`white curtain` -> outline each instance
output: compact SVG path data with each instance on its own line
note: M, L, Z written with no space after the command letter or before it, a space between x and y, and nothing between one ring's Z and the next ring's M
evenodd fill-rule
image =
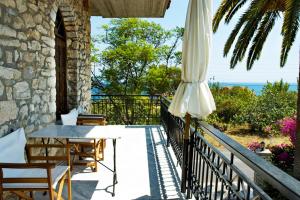
M176 116L184 117L187 112L193 117L199 118L206 117L216 109L214 100L207 83L206 79L207 69L209 62L212 34L212 0L190 0L186 20L182 53L182 74L181 78L182 80L169 107L169 112Z

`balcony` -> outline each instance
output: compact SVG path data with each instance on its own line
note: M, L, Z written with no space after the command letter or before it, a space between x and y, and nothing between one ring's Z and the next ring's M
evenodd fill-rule
M116 124L121 127L122 137L117 143L117 163L118 183L116 187L116 194L112 198L112 175L110 167L113 161L113 151L112 144L108 140L105 152L105 159L98 172L93 174L90 169L76 168L72 173L72 189L74 199L199 199L289 199L293 200L300 199L300 182L288 175L254 153L246 149L223 133L202 121L194 120L191 127L189 144L187 149L183 149L183 132L185 125L185 120L173 116L167 111L169 100L160 96L136 95L127 96L117 95L98 95L93 97L92 108L93 113L106 115L110 124ZM268 184L274 188L272 194L268 193L254 177L259 177L263 182ZM208 142L207 137L212 137L223 146L216 147ZM35 199L44 199L43 193L38 193Z
M157 125L151 126L129 126L121 125L123 135L121 139L117 141L117 165L118 183L116 186L116 192L115 197L112 197L112 174L109 168L113 165L113 150L111 141L107 141L104 165L100 165L97 173L91 172L90 168L85 169L78 166L74 171L72 177L72 187L73 199L122 199L182 199L184 195L180 193L180 178L178 174L179 168L175 160L174 153L166 147L166 135L162 126ZM44 199L43 193L39 193L36 199ZM67 191L65 188L65 196L67 199Z
M139 153L143 152L148 155L148 167L144 162L144 177L155 177L166 170L172 174L171 183L173 189L172 194L179 195L174 199L183 198L208 199L277 199L279 194L288 199L300 199L300 182L290 176L262 158L242 146L218 130L203 121L193 120L191 128L189 146L187 150L183 150L183 132L185 125L184 119L172 116L167 110L170 100L160 96L134 95L130 96L114 95L93 96L92 113L101 113L107 116L110 123L115 124L125 124L126 134L124 134L126 140L138 130L141 130L140 134L147 138L146 141L153 141L142 145L142 139L139 141L138 133L131 142L140 147ZM135 174L135 166L139 165L139 159L130 160L130 157L135 157L133 152L129 157L128 146L123 150L119 149L119 151L125 153L118 158L123 161L128 160L131 165L123 172L130 175ZM164 177L157 182L160 188L154 188L150 180L149 191L167 191L164 185L165 181ZM149 165L149 148L157 147L160 151L154 150L156 165ZM257 177L276 191L271 194L267 193L261 182L257 181ZM223 146L217 148L208 142L207 137L212 137ZM154 193L149 192L139 196L151 199L155 199ZM164 193L160 193L161 199L174 198ZM137 124L155 125L157 126L132 126ZM122 183L120 183L117 190L122 191ZM149 139L148 137L158 138L158 140ZM160 162L160 158L164 158L165 161ZM128 187L128 182L124 183ZM123 164L120 164L121 169Z

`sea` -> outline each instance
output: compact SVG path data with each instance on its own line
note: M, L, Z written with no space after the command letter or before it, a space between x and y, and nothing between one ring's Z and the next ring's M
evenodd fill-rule
M229 87L238 86L245 87L249 88L249 89L254 91L256 95L261 95L262 90L264 86L267 83L255 83L237 82L233 83L227 82L221 82L219 83L221 87ZM289 83L289 90L292 91L297 91L297 84L295 83ZM92 91L92 95L96 95L103 94L99 89L95 88L93 88Z
M254 83L238 82L233 83L227 82L221 82L219 83L221 87L231 87L236 86L245 87L249 88L249 89L254 91L256 95L261 95L262 90L266 83ZM289 90L292 91L297 91L297 84L295 83L289 83Z

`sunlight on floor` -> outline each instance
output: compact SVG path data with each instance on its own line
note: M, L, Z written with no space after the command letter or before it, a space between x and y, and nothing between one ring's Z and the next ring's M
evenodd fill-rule
M91 173L91 169L78 169L74 170L72 178L72 191L74 200L83 200L92 199L96 200L103 199L107 200L112 199L128 200L133 199L183 199L180 189L179 177L178 172L181 170L176 165L175 157L170 147L166 147L165 133L161 126L124 126L122 130L122 138L117 141L117 167L118 183L116 186L116 195L112 198L112 181L113 175L111 171L100 164L99 169L97 173ZM109 167L113 167L113 154L112 141L108 140L105 152L105 160L103 164ZM45 199L39 194L37 199Z

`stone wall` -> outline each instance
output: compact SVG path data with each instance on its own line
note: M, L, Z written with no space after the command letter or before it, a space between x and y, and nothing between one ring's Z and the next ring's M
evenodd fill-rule
M55 33L54 35L55 22L58 9L61 11L65 25L67 41L67 96L69 109L79 106L88 106L90 99L90 65L89 61L90 55L90 18L84 1L72 0L0 0L0 136L7 133L12 129L20 127L24 127L27 134L46 125L56 120L56 87L55 54Z

